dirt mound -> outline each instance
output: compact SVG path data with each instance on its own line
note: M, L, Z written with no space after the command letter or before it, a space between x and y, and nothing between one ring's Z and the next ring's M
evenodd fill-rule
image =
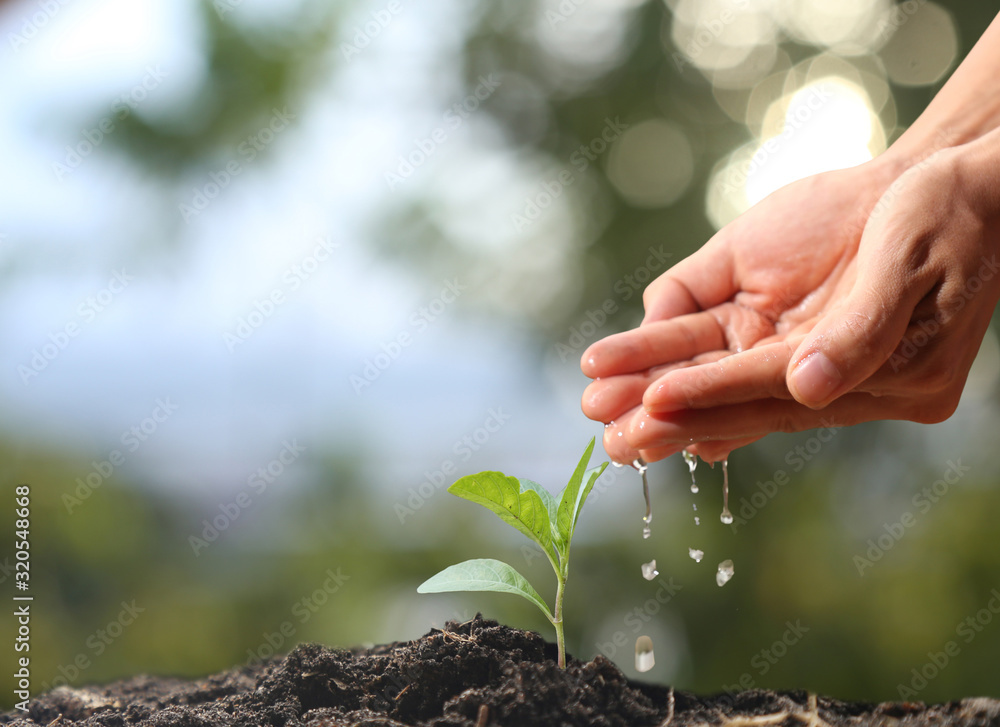
M629 681L613 663L599 656L587 663L570 659L565 671L555 665L555 647L534 633L515 630L478 618L465 624L451 623L416 640L353 651L331 649L315 644L301 645L285 657L192 681L141 676L100 687L60 688L32 699L29 711L0 714L0 724L61 727L82 726L218 727L223 725L311 727L362 725L385 727L592 726L676 726L705 724L729 727L876 725L1000 725L1000 701L973 698L935 706L893 703L878 705L839 702L802 692L776 693L759 690L704 698L662 687Z

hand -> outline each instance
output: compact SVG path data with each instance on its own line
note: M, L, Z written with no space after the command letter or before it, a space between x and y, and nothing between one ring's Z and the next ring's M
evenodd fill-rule
M650 419L642 407L644 391L656 382L649 396L672 393L681 397L673 409L696 408L704 395L717 395L726 383L715 378L723 372L716 363L733 354L769 344L788 349L783 338L816 317L818 307L831 298L842 277L854 275L851 262L868 214L885 187L885 173L875 174L866 166L807 178L777 191L720 231L701 249L650 284L643 295L646 316L638 329L609 337L592 345L583 355L582 368L589 377L598 378L583 394L583 409L587 416L608 423L603 444L613 460L630 462L641 454L626 435ZM648 461L660 460L696 440L712 439L694 435L648 443L641 455ZM690 449L705 457L713 447L699 443ZM726 449L729 443L724 440L715 449ZM674 421L685 415L677 410Z
M719 232L706 246L652 283L644 294L646 316L640 328L594 343L583 356L583 371L595 379L583 396L583 409L589 417L614 424L606 428L605 447L615 461L657 460L690 445L704 458L715 459L771 431L791 431L889 418L939 422L953 412L997 299L995 249L1000 240L993 215L997 156L989 149L991 134L976 142L937 153L887 184L895 170L881 161L809 178L779 190Z

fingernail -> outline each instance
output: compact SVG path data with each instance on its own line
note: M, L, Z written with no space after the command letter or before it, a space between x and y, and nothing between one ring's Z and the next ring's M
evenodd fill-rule
M842 376L834 364L821 352L816 352L803 359L794 370L790 378L790 384L793 389L797 399L806 403L819 403L825 401L836 389L842 381Z

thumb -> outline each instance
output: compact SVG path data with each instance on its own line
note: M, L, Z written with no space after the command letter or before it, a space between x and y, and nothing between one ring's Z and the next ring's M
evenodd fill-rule
M849 297L821 318L793 354L786 376L788 390L797 401L814 409L823 408L838 397L850 391L866 380L882 366L896 348L908 327L917 298L913 300L914 291L900 287L884 290L885 281L867 281L859 278Z

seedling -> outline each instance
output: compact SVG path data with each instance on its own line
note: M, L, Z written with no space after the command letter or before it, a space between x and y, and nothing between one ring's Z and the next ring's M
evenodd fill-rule
M556 575L557 583L554 611L550 611L546 602L518 571L506 563L493 559L473 559L448 567L421 584L417 589L419 593L433 593L463 591L488 591L518 594L536 605L556 629L559 668L565 668L565 646L563 622L563 600L568 573L570 548L578 516L595 482L607 466L606 462L597 467L586 470L596 442L592 439L558 501L542 486L530 480L511 477L499 472L489 471L463 477L447 488L451 493L484 506L536 543L546 555Z

